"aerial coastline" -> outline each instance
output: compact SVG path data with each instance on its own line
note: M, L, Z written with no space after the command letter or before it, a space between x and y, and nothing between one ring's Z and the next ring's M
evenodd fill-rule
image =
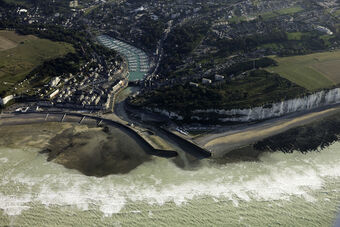
M249 125L234 126L231 130L229 126L219 126L214 130L202 133L198 136L183 135L183 131L178 130L178 126L173 125L169 128L165 127L153 126L147 121L144 122L143 119L154 120L154 115L147 112L142 112L142 119L131 117L131 115L138 114L138 110L127 111L131 95L139 94L142 88L136 88L133 93L128 93L121 97L120 93L126 90L127 84L126 80L135 81L137 75L144 77L141 72L133 72L140 70L146 72L150 68L140 61L147 61L144 53L135 48L120 41L116 41L107 36L99 36L100 41L103 45L121 52L127 57L128 63L128 68L123 65L114 75L118 75L120 82L116 82L111 94L109 95L105 104L105 108L114 112L105 114L99 107L97 113L82 113L78 111L70 110L64 110L59 108L71 107L71 105L61 106L58 104L48 104L41 102L29 107L32 109L36 108L36 111L19 108L14 112L8 111L2 114L0 122L1 125L16 125L50 121L61 122L76 122L97 127L101 124L112 124L131 135L143 148L146 153L158 156L169 157L174 157L181 153L186 153L186 155L193 156L197 159L210 157L217 158L221 158L242 148L247 147L252 150L254 144L294 128L305 125L339 112L336 98L330 97L330 103L324 103L321 99L316 103L306 104L306 109L302 109L298 107L290 112L283 113L272 120L269 114L267 118L256 119L264 122L251 123L255 119L248 119ZM45 152L50 154L54 158L60 154L63 148L57 148L54 151L46 147ZM103 143L101 139L96 141L91 141L92 146L98 146ZM78 137L82 138L82 135L75 134L70 137ZM328 97L328 93L318 92ZM87 165L78 165L78 169ZM107 79L108 83L112 83L111 79ZM106 81L102 87L107 87ZM97 173L94 175L101 175L105 173ZM255 156L260 153L254 151ZM135 75L130 78L131 72ZM47 109L44 111L40 110L39 108ZM53 108L58 111L53 113ZM134 51L139 54L133 55ZM136 57L140 58L137 62ZM141 84L140 80L136 82ZM311 99L313 95L307 98ZM22 112L17 114L16 111ZM298 100L294 102L302 102Z
M301 126L307 126L324 119L331 118L339 113L339 105L326 107L304 113L299 113L277 119L273 119L253 124L246 126L242 125L238 128L234 126L233 130L229 130L225 132L220 132L221 128L215 133L211 132L188 140L211 152L212 158L220 158L241 148L251 146L261 141L279 134L281 134L291 129L297 128ZM86 125L103 130L104 125L114 121L110 120L108 121L103 118L93 117L86 115L73 114L71 112L67 117L63 119L64 114L60 113L51 113L47 115L47 113L29 113L25 114L2 114L0 120L0 125L6 126L27 124L32 125L39 123L54 122L62 124L65 122L72 122L78 125ZM149 128L147 135L142 135L141 140L145 139L144 144L153 143L150 139L150 133L153 134ZM167 149L174 150L178 149L178 147L174 147L171 143L167 145ZM180 152L190 152L182 148ZM137 134L141 132L140 130L132 129L130 130L136 130ZM157 134L152 137L158 137L161 135ZM97 125L100 121L102 125ZM84 115L88 118L83 119ZM194 148L192 152L196 152ZM156 152L154 155L158 156ZM174 133L180 135L180 134L173 132Z
M319 226L332 226L339 212L340 196L340 0L84 0L0 0L0 226L208 226Z
M114 95L108 98L108 102L105 105L115 113L111 114L102 115L90 114L83 114L76 111L64 111L57 105L52 107L58 111L53 114L53 111L49 111L50 106L41 103L43 108L48 109L43 113L39 110L39 106L35 107L38 111L30 111L26 113L23 108L19 108L22 113L8 112L1 115L2 120L0 124L5 125L32 124L32 123L49 121L64 122L66 116L68 122L75 122L98 126L105 121L128 131L134 135L133 137L141 139L142 143L148 147L149 153L166 157L177 156L177 152L181 152L188 153L195 156L200 157L202 151L206 153L208 157L219 158L245 147L250 147L263 140L297 127L308 124L331 115L338 113L339 109L338 105L331 103L322 104L320 108L317 105L309 107L305 110L300 109L296 112L286 113L273 119L257 119L264 122L250 123L249 126L241 124L238 129L237 125L232 127L232 129L228 126L219 126L215 130L206 132L198 136L184 136L181 131L174 130L174 126L167 130L152 126L142 120L131 118L131 111L127 112L126 101L129 97L129 93L121 97L120 93L126 89L128 83L124 83L114 90ZM124 51L124 47L133 50L129 46L120 41L111 41L109 36L100 36L101 43L110 48L114 48L119 51ZM131 72L131 66L129 66L129 71L123 70L121 81L127 80L134 81L136 77L129 78ZM129 52L124 52L128 59L129 63L136 64L132 54ZM159 151L166 149L165 153L157 154L157 151L151 146L158 147ZM147 118L148 113L143 112L143 118ZM149 119L153 120L154 116L150 113ZM140 93L138 89L131 94ZM183 142L187 143L190 147L186 147ZM115 42L119 43L120 46L115 46ZM137 65L132 67L145 67ZM142 75L139 71L136 75ZM333 101L337 104L337 99ZM175 137L171 141L170 137ZM251 122L252 118L247 120ZM150 151L154 149L155 153ZM46 151L51 149L47 148Z

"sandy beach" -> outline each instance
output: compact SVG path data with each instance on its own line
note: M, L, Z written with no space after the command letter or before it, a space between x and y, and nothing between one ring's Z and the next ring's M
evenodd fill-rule
M221 157L229 152L249 145L263 139L286 131L293 128L304 125L323 118L336 114L340 113L340 107L338 106L332 108L304 114L300 116L276 119L269 121L262 122L257 124L251 125L238 130L233 130L214 134L210 133L195 139L195 142L201 146L211 151L214 157Z
M48 139L44 133L40 133L38 124L52 124L52 121L57 122L61 120L62 115L50 115L48 119L49 123L44 120L44 115L38 114L22 114L17 116L6 115L2 115L0 121L1 129L4 129L10 125L14 128L21 125L34 123L38 127L28 126L27 132L35 131L37 136L33 137L31 133L27 133L31 137L17 140L29 143L34 143L32 138L44 137L44 139L49 141L49 145L54 144L48 147L49 159L60 163L69 168L75 168L88 175L104 175L112 173L125 173L136 167L143 162L149 159L149 155L154 153L153 147L163 150L172 150L166 137L161 139L148 130L139 127L135 128L142 137L138 138L130 133L126 134L115 127L110 127L110 134L103 132L102 128L98 128L94 119L86 118L83 125L78 124L80 117L70 116L67 119L68 123L56 123L64 126L55 131L56 135L54 139L51 132ZM195 138L193 142L211 152L213 158L220 158L232 151L235 152L243 148L251 146L255 143L269 137L274 136L300 126L306 125L321 119L340 113L340 104L332 107L326 107L308 112L302 112L289 115L283 117L252 124L236 126L232 129L227 127L223 127L211 132ZM107 165L106 170L100 170L91 163L92 160L98 160L97 166L103 166ZM109 164L104 164L109 161L115 160L116 163L111 163L110 166L118 166L116 169L109 167ZM87 127L82 133L75 129L82 127ZM120 165L125 159L129 160L125 167ZM46 148L46 142L39 141L39 145ZM111 150L115 155L111 156L106 153L106 150ZM10 138L16 138L21 134L14 133ZM128 155L116 155L123 150ZM121 139L115 140L117 135ZM19 142L12 141L14 144ZM145 153L149 153L144 157ZM95 154L90 152L95 151ZM121 140L125 142L118 142ZM101 158L97 157L99 154Z
M91 126L84 124L65 122L66 123L54 122L19 124L24 123L24 119L16 119L15 123L19 125L1 125L0 130L0 147L19 148L25 149L29 147L38 149L40 154L46 156L46 160L63 165L67 168L76 169L86 175L99 177L111 174L120 174L127 173L144 162L152 159L151 155L146 153L146 150L132 138L117 128L110 126L106 129L99 127ZM12 121L6 121L7 124Z

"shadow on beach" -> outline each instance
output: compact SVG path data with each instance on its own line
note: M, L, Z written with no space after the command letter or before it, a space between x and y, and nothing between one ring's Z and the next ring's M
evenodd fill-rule
M136 168L144 162L151 160L151 156L135 141L130 137L116 128L112 127L99 128L95 127L84 131L78 131L74 128L67 129L50 140L48 146L40 153L47 153L48 157L47 160L56 162L63 165L67 168L76 169L85 175L101 177L111 174L125 174Z

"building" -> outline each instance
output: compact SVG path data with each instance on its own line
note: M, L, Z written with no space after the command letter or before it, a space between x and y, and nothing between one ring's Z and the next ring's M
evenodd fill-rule
M26 13L29 11L26 9L22 9L18 10L18 12L19 14Z
M202 78L202 83L205 84L211 84L212 82L212 80L206 78Z
M50 86L52 87L56 87L59 83L61 80L59 77L57 77L53 78L50 82Z
M70 1L69 5L71 8L75 8L78 7L78 0L73 0L75 1Z
M55 91L51 93L49 97L52 99L53 98L59 93L59 89L55 90Z
M224 79L224 76L216 74L215 76L215 80L218 81L220 81Z
M8 95L10 96L7 96L3 98L0 97L0 106L6 105L7 103L13 99L14 99L14 96L12 95Z
M190 82L189 81L189 85L193 87L199 87L199 84L198 83Z
M333 32L328 28L321 26L316 26L316 30L318 30L320 32L324 33L328 35L333 35Z

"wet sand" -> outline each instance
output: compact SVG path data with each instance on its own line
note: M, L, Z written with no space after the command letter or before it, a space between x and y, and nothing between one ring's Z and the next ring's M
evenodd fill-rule
M65 130L72 127L72 123L59 123L49 122L42 124L41 123L35 124L27 124L21 125L23 124L13 125L1 125L2 120L0 123L0 147L19 148L31 147L33 148L44 149L48 144L49 140L53 138L56 134L60 133ZM9 121L6 119L7 123Z
M292 118L281 119L276 121L272 123L265 122L253 125L248 127L244 129L225 132L222 133L210 134L205 135L196 139L195 142L211 151L213 157L221 157L230 152L247 146L268 137L279 134L293 128L311 123L312 122L332 115L340 113L340 107L336 107L328 109L322 111L309 113L304 115Z
M40 149L42 155L46 155L46 159L63 165L68 168L78 170L86 175L100 177L112 174L125 174L136 168L143 163L152 160L154 155L168 157L176 157L171 152L163 150L156 150L151 146L156 144L163 149L169 149L169 141L179 151L181 146L172 143L168 135L163 137L167 143L149 134L148 129L138 133L143 135L144 139L135 132L113 125L106 128L96 126L96 120L87 117L82 124L78 124L80 117L68 116L68 123L52 122L44 122L44 115L35 114L31 115L23 115L16 117L2 115L0 122L0 145L15 148L19 147L32 146ZM264 151L254 149L253 145L257 142L300 126L309 124L318 120L340 113L340 106L327 109L268 121L248 126L242 126L237 130L206 135L202 137L198 137L195 142L211 151L214 158L220 158L219 162L228 162L254 160ZM172 161L179 167L188 169L199 167L200 160L188 153L188 148ZM48 117L52 121L60 121L60 114Z
M141 164L147 161L151 160L151 155L147 154L133 139L116 128L107 126L107 128L88 128L84 131L79 131L76 127L68 129L57 135L49 141L49 144L44 151L48 154L48 161L54 161L65 166L65 167L78 170L86 175L99 177L111 174L125 174L136 168Z
M112 174L125 174L136 168L143 163L152 159L151 155L147 154L145 150L132 138L117 128L109 126L106 128L102 128L85 125L81 125L74 123L59 123L47 122L49 123L42 123L18 125L2 125L0 128L0 146L14 148L19 148L32 147L40 150L40 155L46 155L46 160L64 165L66 168L75 169L86 175L100 177Z

